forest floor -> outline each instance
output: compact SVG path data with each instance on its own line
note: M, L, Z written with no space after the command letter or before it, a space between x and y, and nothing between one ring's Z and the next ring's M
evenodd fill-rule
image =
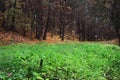
M55 43L67 43L74 42L78 42L78 40L77 39L71 40L66 40L66 39L62 42L60 38L58 37L60 36L53 36L51 39L51 35L52 34L48 33L47 38L45 41L43 39L42 41L38 40L37 39L33 37L32 41L30 38L30 36L26 37L23 37L22 35L15 32L6 31L1 28L0 29L0 45L7 45L15 43L20 43L35 44L40 42ZM117 39L113 39L115 40L103 41L95 41L98 42L108 44L118 44L117 41Z
M120 65L120 57L119 53L120 51L120 47L113 45L97 43L86 43L72 42L74 43L57 44L59 43L53 44L46 43L30 44L21 44L5 46L0 46L0 80L120 80Z
M50 33L48 33L46 41L40 41L34 38L31 41L30 37L24 37L14 32L7 32L0 28L0 75L0 80L119 80L120 78L120 73L119 75L120 69L119 67L120 63L120 54L119 56L120 48L116 45L108 45L111 44L117 44L117 40L89 42L80 42L80 43L76 40L66 40L62 42L59 37L60 36L54 36L52 39ZM15 43L24 43L26 44L10 45L8 44L13 44ZM64 44L57 44L59 43L66 43ZM1 46L2 45L9 45L7 46ZM48 44L50 43L56 43L54 44ZM46 42L48 43L43 43Z

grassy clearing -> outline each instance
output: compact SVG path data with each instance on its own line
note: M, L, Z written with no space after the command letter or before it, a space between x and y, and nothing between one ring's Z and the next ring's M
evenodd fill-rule
M108 80L106 79L113 80L119 80L120 78L120 47L119 47L115 45L100 44L96 43L80 43L54 44L41 43L34 45L22 44L6 46L0 47L0 80L25 80Z

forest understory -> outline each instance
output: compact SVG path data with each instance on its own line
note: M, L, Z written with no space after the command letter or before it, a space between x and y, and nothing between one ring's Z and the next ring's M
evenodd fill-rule
M40 42L55 43L66 43L77 42L81 42L82 44L83 41L78 41L77 38L72 37L70 37L74 39L69 40L66 39L63 41L62 42L58 35L55 36L55 34L52 38L51 35L51 33L48 33L47 35L47 39L45 40L39 40L34 37L33 37L31 41L29 33L28 36L24 37L20 34L18 34L17 32L7 31L3 30L5 29L0 28L0 46L8 45L13 44L24 43L31 44L35 44ZM114 44L118 45L118 39L112 39L114 40L110 40L106 41L107 40L99 41L89 41L90 42L95 42L107 44ZM89 42L87 41L85 41L85 42ZM66 36L68 37L67 34Z
M57 0L59 1L53 0L43 0L39 1L39 0L34 1L24 0L26 1L18 0L11 1L7 0L1 0L0 3L0 45L7 45L17 43L36 43L40 42L57 43L61 42L62 43L74 41L85 42L98 42L110 44L118 44L118 42L120 46L120 26L119 22L120 17L119 12L120 14L119 4L120 2L116 0L110 0L112 1L105 0L101 1L91 0L63 0ZM5 29L3 31L2 27L3 28Z

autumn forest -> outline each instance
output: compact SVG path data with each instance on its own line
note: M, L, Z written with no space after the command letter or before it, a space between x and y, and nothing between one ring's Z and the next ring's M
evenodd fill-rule
M119 22L120 16L119 14L120 10L115 6L118 5L119 7L119 1L115 0L11 0L1 0L0 3L0 22L1 28L7 31L12 31L22 35L23 36L29 36L30 39L36 38L39 40L46 40L48 32L50 34L51 38L55 36L59 36L59 37L62 41L66 40L70 40L89 41L101 41L108 40L119 39L120 37L120 33Z
M0 0L0 80L120 80L120 0Z

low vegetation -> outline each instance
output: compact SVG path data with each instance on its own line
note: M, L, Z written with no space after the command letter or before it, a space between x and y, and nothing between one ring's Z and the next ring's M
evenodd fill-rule
M38 44L20 44L5 46L1 46L0 49L0 80L119 80L120 78L120 47L119 47L115 45L102 44L96 43L74 43L54 44L40 43Z

